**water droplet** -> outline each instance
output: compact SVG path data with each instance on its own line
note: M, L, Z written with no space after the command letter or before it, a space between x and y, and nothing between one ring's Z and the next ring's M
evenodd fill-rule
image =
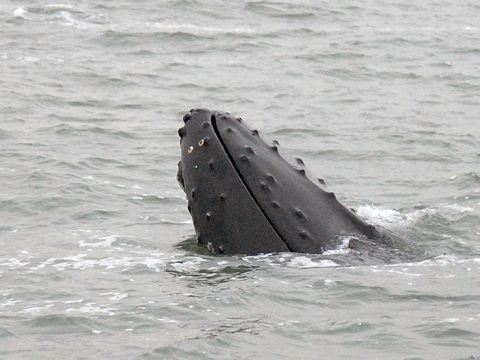
M192 147L194 146L190 146L188 149L188 152L189 154L192 153L194 148Z

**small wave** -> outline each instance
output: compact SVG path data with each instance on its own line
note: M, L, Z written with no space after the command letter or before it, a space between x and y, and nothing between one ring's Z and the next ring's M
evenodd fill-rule
M95 238L95 240L101 240L96 242L90 241L80 240L78 246L81 247L94 247L92 248L99 247L112 247L115 242L119 240L119 235L109 235L111 236L106 236Z
M256 32L253 29L241 27L235 27L231 28L225 27L218 27L202 26L193 24L175 23L143 22L132 22L128 23L111 24L104 27L104 34L106 38L120 39L127 42L129 37L165 36L173 39L194 40L200 38L210 38L221 35L250 36Z
M387 264L382 267L384 269L397 268L404 268L427 267L439 266L458 265L478 265L480 270L480 258L477 257L469 258L460 257L456 255L452 254L443 254L435 257L431 259L424 260L416 262L405 262L393 264ZM377 266L373 266L372 268L376 269L377 273L379 271ZM408 270L404 269L401 272L405 272Z
M177 221L165 219L161 219L160 222L163 224L176 225L193 224L193 221L191 219L182 221Z
M476 211L474 208L470 207L462 206L456 203L452 204L450 204L443 206L446 208L455 212L462 213L470 212L474 212Z
M341 265L329 259L326 259L314 260L308 257L304 256L296 256L286 265L289 267L306 269L304 268L318 268L333 267L337 267Z
M141 266L145 267L156 272L160 272L163 268L167 260L161 257L162 253L157 256L141 256L135 257L131 256L121 257L106 257L97 259L95 258L88 258L86 254L79 254L61 258L51 258L30 269L34 271L45 268L50 267L58 271L64 271L69 269L78 270L85 270L99 268L107 270L116 269L121 269L121 271L128 271Z
M202 26L191 24L165 24L156 22L152 23L148 22L144 24L147 28L151 28L165 32L172 32L170 33L182 32L194 34L204 34L208 33L223 34L243 34L245 35L254 34L254 30L248 28L240 27L234 28L212 27Z
M291 5L275 3L253 2L247 2L246 9L252 12L268 16L275 17L285 18L290 19L304 19L315 18L317 15L312 11L308 8L302 9L295 5Z

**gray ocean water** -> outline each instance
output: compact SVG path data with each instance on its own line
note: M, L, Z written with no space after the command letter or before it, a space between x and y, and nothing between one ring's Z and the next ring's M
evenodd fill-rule
M0 359L480 359L480 5L477 0L367 1L208 1L186 0L159 1L7 0L0 2ZM180 154L177 131L183 114L194 106L229 111L259 129L266 138L279 140L285 150L304 159L311 172L325 179L328 187L367 221L382 226L405 240L404 255L393 261L340 247L323 255L293 254L217 257L197 249L184 195L174 179Z

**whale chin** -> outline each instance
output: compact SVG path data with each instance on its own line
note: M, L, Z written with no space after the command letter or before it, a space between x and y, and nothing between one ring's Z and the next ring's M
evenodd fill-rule
M248 127L242 119L223 112L204 109L193 109L183 117L184 126L179 129L181 152L181 160L178 165L177 179L186 195L198 242L216 254L251 254L281 252L321 253L336 246L340 237L351 235L374 238L379 234L374 227L366 223L338 201L334 193L327 190L323 180L315 178L308 172L302 159L291 157L282 150L278 142L267 143L256 130Z

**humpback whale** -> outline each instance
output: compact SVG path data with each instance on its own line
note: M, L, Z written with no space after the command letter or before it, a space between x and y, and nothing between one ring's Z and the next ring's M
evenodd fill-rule
M285 153L276 141L270 144L264 141L257 130L249 128L242 119L225 112L202 109L193 109L183 117L184 126L179 129L181 157L178 167L177 180L186 194L188 205L199 244L207 247L211 252L219 254L252 254L280 252L320 253L338 246L340 239L350 236L358 238L376 239L379 235L378 230L357 216L354 212L340 203L333 192L328 191L323 181L314 177L308 172L302 159L292 157Z

